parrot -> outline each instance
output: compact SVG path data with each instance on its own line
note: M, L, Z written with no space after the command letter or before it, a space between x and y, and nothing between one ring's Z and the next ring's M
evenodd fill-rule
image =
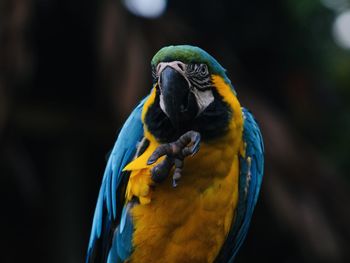
M171 263L184 262L233 262L247 234L252 216L258 199L264 172L264 148L262 135L257 122L251 112L240 105L236 91L227 75L226 71L215 58L201 48L190 45L172 45L161 48L154 56L151 61L153 84L150 92L134 109L123 125L107 161L92 222L92 228L87 250L86 263L118 263L123 262L138 263L167 262Z

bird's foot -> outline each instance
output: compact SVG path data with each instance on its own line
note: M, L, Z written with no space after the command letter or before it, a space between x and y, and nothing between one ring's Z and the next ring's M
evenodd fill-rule
M160 145L152 154L148 160L148 165L155 163L161 156L166 156L164 160L152 168L151 172L151 176L153 181L158 183L163 181L169 174L172 167L175 166L173 177L173 187L176 187L181 177L181 174L184 163L185 158L190 155L192 156L198 152L200 145L200 133L193 131L188 131L180 137L177 141Z

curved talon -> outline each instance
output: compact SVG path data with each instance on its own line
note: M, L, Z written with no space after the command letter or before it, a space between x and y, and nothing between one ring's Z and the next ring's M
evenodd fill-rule
M176 141L171 143L163 144L156 148L156 149L149 158L147 164L149 165L154 163L162 156L166 155L166 157L163 161L152 168L151 172L152 180L156 182L160 182L164 180L168 175L173 165L175 165L175 168L173 176L173 187L177 186L180 179L183 166L184 160L187 156L192 155L192 156L198 152L200 145L200 133L193 131L189 131L184 134Z
M161 157L165 155L170 155L172 152L172 146L171 148L170 144L163 144L159 146L156 149L149 158L147 164L150 165L154 163Z
M153 181L159 183L163 181L168 175L174 163L174 159L170 157L167 156L161 163L152 168L151 173L151 177Z
M180 159L175 159L174 164L175 164L175 168L173 176L173 187L177 187L178 183L178 182L180 179L184 161Z

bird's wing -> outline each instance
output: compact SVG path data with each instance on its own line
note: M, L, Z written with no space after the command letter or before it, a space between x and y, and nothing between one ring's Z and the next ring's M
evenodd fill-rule
M130 245L131 245L130 218L128 213L130 206L125 204L125 189L129 175L127 172L123 172L123 168L132 160L135 155L137 149L137 145L143 137L143 124L141 120L141 114L144 103L147 98L145 98L134 110L126 121L118 136L117 140L109 157L105 170L96 206L88 248L86 260L87 263L98 262L109 262L115 256L113 248L119 246L121 255L131 250ZM123 224L122 230L119 226ZM117 231L120 234L116 235Z
M252 114L247 109L243 108L242 109L244 120L243 140L246 145L245 155L240 157L239 197L238 204L236 211L235 219L225 243L218 256L215 262L233 262L235 257L247 234L250 222L258 197L263 176L264 164L264 149L262 137L260 130Z

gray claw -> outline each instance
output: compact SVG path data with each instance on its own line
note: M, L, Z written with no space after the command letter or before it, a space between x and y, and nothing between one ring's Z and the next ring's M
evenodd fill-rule
M159 183L165 180L169 173L174 163L174 159L167 156L161 163L153 167L151 171L151 177L153 181Z

